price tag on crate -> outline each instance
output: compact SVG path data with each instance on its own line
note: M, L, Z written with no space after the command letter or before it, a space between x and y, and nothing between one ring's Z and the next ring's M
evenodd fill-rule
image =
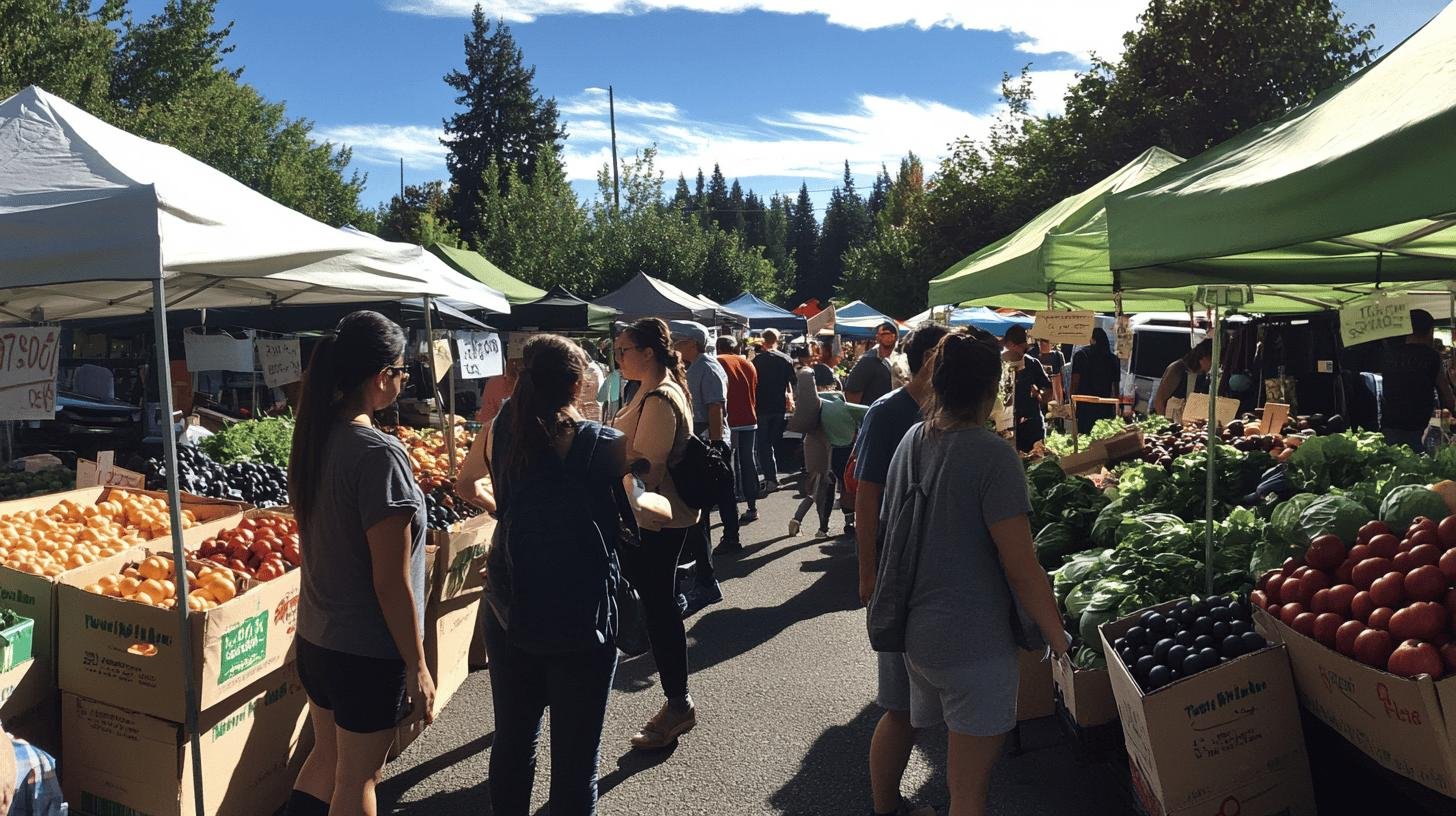
M56 327L8 328L0 330L0 420L51 420L55 418L56 369L58 354L58 341L60 329Z

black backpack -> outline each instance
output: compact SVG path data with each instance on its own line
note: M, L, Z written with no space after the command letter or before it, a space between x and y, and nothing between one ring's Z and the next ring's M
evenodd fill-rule
M617 617L615 595L620 577L616 548L618 529L603 530L592 512L600 503L588 476L603 427L594 422L582 422L565 459L547 455L533 465L529 473L511 483L508 502L501 512L496 537L488 559L487 600L513 643L527 652L548 654L578 651L612 641L616 637Z
M710 444L692 433L690 428L686 428L686 442L681 458L677 461L668 463L667 468L673 479L678 495L689 508L700 510L715 507L725 491L731 489L733 482L732 466L720 448ZM660 390L649 395L663 399L670 405L678 422L686 426L686 419L673 399Z

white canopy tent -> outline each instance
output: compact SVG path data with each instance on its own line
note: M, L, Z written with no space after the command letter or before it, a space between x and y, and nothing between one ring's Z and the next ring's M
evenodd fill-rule
M152 312L154 318L161 415L172 416L166 310L375 301L414 297L435 298L451 298L497 312L510 311L501 293L460 275L417 246L381 241L339 230L284 207L214 169L171 148L146 141L112 126L33 86L0 103L0 322L34 322ZM198 815L204 812L198 732L198 696L192 682L192 641L185 637L179 640L186 692L186 730L191 742L194 802ZM184 559L175 436L165 432L163 442L174 559ZM178 604L180 631L189 631L187 604ZM178 573L177 596L187 597L185 573Z
M424 249L340 230L293 211L182 152L127 133L38 88L29 87L0 104L0 284L8 289L0 298L0 320L62 319L139 313L150 309L151 283L161 268L172 308L233 307L375 301L425 294L465 301L496 313L510 310L500 292L462 276Z

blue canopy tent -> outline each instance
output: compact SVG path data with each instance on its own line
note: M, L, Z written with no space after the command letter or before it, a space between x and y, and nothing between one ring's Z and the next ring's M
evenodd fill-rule
M806 331L806 318L769 303L749 292L745 292L724 304L724 308L748 317L750 329L760 330L769 328L802 334Z
M1031 318L1003 315L987 307L974 306L955 309L950 316L948 322L953 327L975 326L998 337L1003 336L1006 330L1018 324L1030 330L1034 322Z
M909 331L905 327L862 301L856 300L842 307L837 307L835 314L835 332L842 336L857 338L871 338L875 336L877 328L885 322L895 325L902 335Z

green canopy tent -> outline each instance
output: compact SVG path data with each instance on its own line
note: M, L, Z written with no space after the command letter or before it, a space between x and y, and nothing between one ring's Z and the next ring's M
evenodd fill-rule
M547 292L509 275L478 253L467 249L452 247L437 243L430 246L429 250L454 269L463 274L502 292L512 305L536 301L546 296Z
M1107 204L1111 232L1110 261L1124 289L1219 284L1307 284L1346 294L1367 292L1392 281L1435 281L1456 277L1456 105L1456 6L1450 6L1382 58L1310 102L1226 142L1134 188L1112 195Z

